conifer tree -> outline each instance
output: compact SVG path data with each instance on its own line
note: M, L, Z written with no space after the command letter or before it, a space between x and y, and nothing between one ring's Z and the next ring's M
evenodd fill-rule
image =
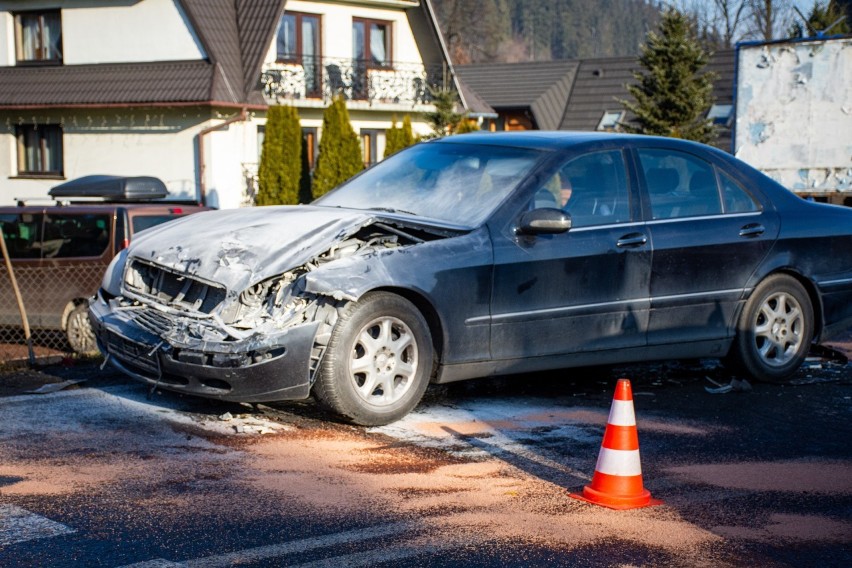
M347 180L364 169L359 140L357 135L352 127L345 101L342 96L337 96L324 112L321 137L319 147L319 153L313 177L312 192L314 198L320 197L341 183Z
M387 129L385 135L385 147L383 157L384 159L403 148L401 139L402 135L402 128L397 126L396 117L394 117L391 128Z
M413 145L416 141L412 128L410 116L406 114L401 127L397 127L395 117L391 128L386 131L386 140L384 153L383 157L387 157L406 147Z
M815 0L806 23L796 22L789 27L788 32L789 38L805 38L817 35L824 32L827 36L833 35L848 34L850 30L850 22L845 17L843 7L835 0L831 0L824 5Z
M302 167L302 152L301 129L298 115L294 107L280 106L273 106L268 109L266 127L258 172L258 192L255 199L256 205L298 204L299 200L299 185Z
M436 108L435 112L424 113L433 130L431 137L436 138L442 137L450 134L452 127L462 119L462 115L456 112L455 110L458 97L455 91L448 89L430 89L430 93L432 97L432 103Z
M636 116L629 123L620 125L628 132L665 136L693 140L707 143L714 139L715 128L710 120L706 119L706 113L712 104L712 83L715 78L714 74L702 71L710 57L699 44L693 24L681 13L672 8L665 10L659 25L659 33L649 32L639 63L646 70L633 73L639 84L626 87L636 102L619 101Z

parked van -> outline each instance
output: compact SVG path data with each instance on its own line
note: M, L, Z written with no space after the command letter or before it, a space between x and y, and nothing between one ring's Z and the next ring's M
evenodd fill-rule
M88 299L95 294L108 264L119 251L126 247L136 233L172 219L208 209L195 203L162 200L168 193L162 181L149 177L87 176L55 187L48 193L56 202L49 205L36 205L21 203L17 206L0 207L0 225L26 310L30 327L34 329L52 329L64 331L71 349L81 353L94 351L96 347L88 317ZM0 298L0 326L21 326L21 319L14 293L1 293ZM1 289L11 291L6 267L3 263L0 268Z

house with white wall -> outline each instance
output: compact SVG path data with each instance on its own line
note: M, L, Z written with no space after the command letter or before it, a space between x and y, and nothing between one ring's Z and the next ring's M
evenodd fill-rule
M315 160L324 109L335 95L344 95L368 165L382 158L385 130L409 113L415 130L423 134L430 129L420 113L433 110L428 87L458 88L429 0L0 0L0 204L46 197L49 189L65 180L92 174L151 175L162 178L174 199L192 199L225 209L251 203L267 108L276 104L295 105L300 115L311 161Z

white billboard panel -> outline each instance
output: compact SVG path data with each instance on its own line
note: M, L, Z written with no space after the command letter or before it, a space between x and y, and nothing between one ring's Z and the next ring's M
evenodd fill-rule
M797 193L816 194L852 191L852 38L842 38L740 45L738 51L736 97L735 155Z

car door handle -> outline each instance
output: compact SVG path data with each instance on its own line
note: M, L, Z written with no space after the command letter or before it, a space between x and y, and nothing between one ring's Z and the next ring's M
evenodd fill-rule
M765 232L765 228L760 224L748 224L741 228L739 232L739 237L755 237L760 235Z
M637 247L643 245L647 243L647 235L640 233L632 233L634 234L629 234L622 237L616 243L618 247Z

